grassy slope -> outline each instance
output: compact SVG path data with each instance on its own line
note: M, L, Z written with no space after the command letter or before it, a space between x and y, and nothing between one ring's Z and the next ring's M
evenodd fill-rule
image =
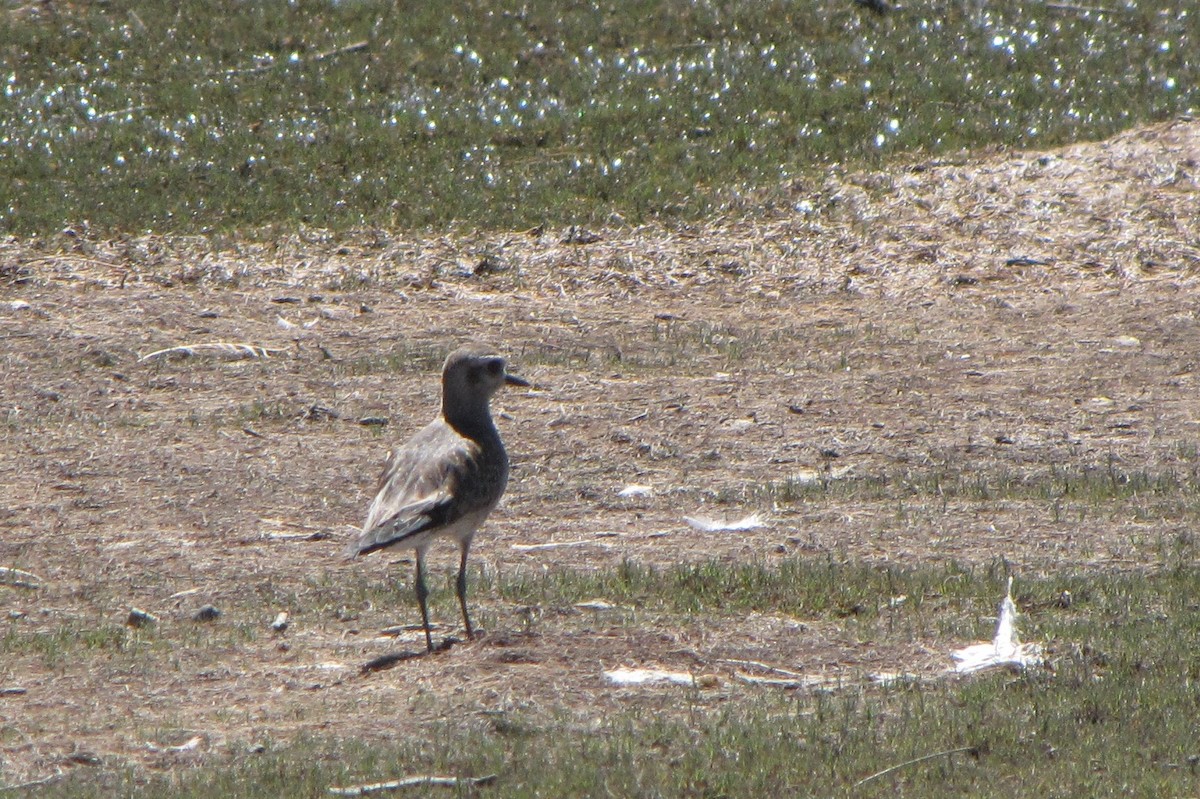
M60 783L38 794L75 797L122 795L178 797L320 795L331 785L357 785L411 774L500 775L494 793L505 796L760 796L784 790L806 795L935 797L956 794L986 797L1041 795L1066 797L1184 795L1195 787L1194 685L1199 673L1192 654L1200 642L1200 619L1195 602L1200 579L1186 554L1178 566L1154 577L1086 574L1026 582L1017 599L1029 610L1019 620L1026 638L1047 641L1053 668L1017 676L1006 673L880 688L852 686L833 692L738 688L723 703L709 690L674 687L657 689L686 714L656 712L656 701L632 703L626 712L582 726L565 714L559 721L513 713L466 718L449 715L422 739L404 739L387 746L313 738L255 754L244 741L228 767L151 779L132 773ZM883 614L896 631L954 617L981 638L989 634L987 619L973 619L995 598L999 574L996 569L885 571L795 563L777 569L710 566L656 573L631 567L600 577L556 573L551 587L518 581L495 586L502 593L549 604L592 596L600 579L614 598L636 601L641 608L687 608L733 623L747 605L766 612L790 612L800 596L813 607L844 610L847 591L878 596L900 591L911 598L896 609L868 607L840 623L868 627ZM900 768L859 786L860 779L925 755L964 749ZM1065 589L1073 599L1067 608L1060 599Z
M695 218L738 204L749 190L785 202L791 181L816 178L828 162L863 163L902 153L938 153L992 144L1045 146L1080 138L1099 138L1123 127L1196 108L1195 16L1166 2L1147 2L1101 14L1013 2L920 7L878 17L848 2L723 4L614 2L570 6L538 0L525 3L224 3L82 4L51 12L7 11L0 38L7 97L0 109L7 181L0 181L0 229L23 233L50 232L87 221L101 231L193 232L274 225L516 228L602 221Z

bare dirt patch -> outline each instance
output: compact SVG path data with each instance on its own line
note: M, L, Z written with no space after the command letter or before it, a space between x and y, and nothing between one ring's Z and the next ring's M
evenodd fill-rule
M626 559L659 566L712 559L769 563L796 556L904 564L1009 560L1020 573L1156 567L1196 523L1200 242L1200 123L1178 121L1055 152L994 154L795 186L795 207L684 229L608 229L591 245L564 243L562 231L418 238L382 232L256 242L147 237L98 242L82 226L50 241L6 241L0 248L0 564L37 574L41 589L0 585L6 629L0 676L4 781L94 764L165 767L296 735L399 736L460 710L467 723L487 724L493 709L577 713L583 721L629 701L673 703L671 696L605 686L601 669L646 663L719 675L713 703L735 692L728 660L761 660L835 674L944 669L948 642L920 634L901 641L837 619L661 619L648 612L515 607L485 589L471 596L489 634L481 641L364 677L359 664L420 637L380 638L379 629L417 620L404 551L343 563L340 543L361 520L387 449L426 421L435 407L441 355L468 337L494 341L537 389L504 393L496 404L515 465L508 498L478 538L472 562L489 577L611 567ZM698 532L683 524L685 514L737 518L756 511L769 522L753 532ZM214 352L139 360L163 348L219 342L269 348L269 358ZM160 618L138 631L123 624L135 605ZM192 620L205 603L224 611L214 622ZM618 497L628 484L649 486L650 496ZM269 630L278 611L291 614L287 632ZM450 549L432 553L450 571Z

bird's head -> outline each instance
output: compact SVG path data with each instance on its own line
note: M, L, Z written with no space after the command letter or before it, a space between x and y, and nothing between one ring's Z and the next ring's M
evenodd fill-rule
M505 359L490 348L477 345L469 345L457 349L448 356L443 367L443 407L448 411L456 407L477 407L481 404L485 405L491 396L505 384L527 387L531 384L522 378L508 373Z

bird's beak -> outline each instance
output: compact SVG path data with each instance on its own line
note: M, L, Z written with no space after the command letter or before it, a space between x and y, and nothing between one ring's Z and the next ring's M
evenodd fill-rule
M530 382L518 376L510 374L505 374L505 384L522 387L531 387L532 385Z

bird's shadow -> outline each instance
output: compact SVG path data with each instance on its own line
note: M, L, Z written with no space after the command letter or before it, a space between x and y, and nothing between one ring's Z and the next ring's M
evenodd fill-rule
M435 645L432 651L423 649L419 650L404 650L386 653L371 659L360 667L360 673L364 675L392 668L402 662L439 654L449 651L454 645L462 643L462 639L450 636L445 638L439 643Z

